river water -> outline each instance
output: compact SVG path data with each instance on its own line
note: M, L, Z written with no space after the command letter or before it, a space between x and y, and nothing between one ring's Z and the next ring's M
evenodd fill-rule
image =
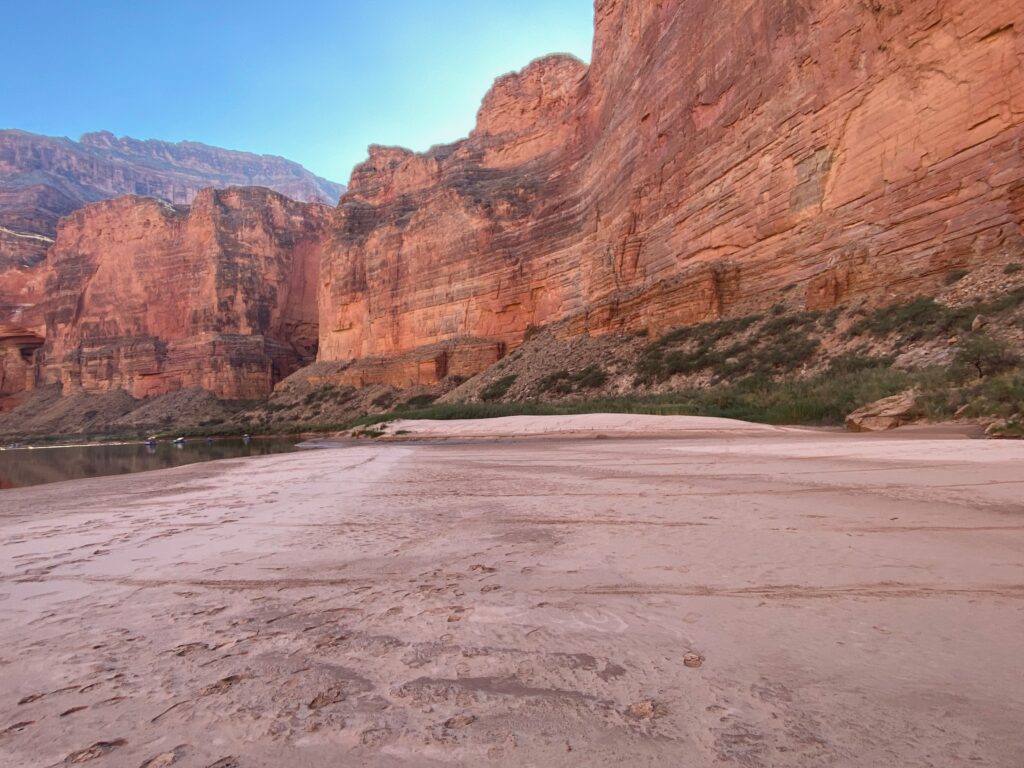
M77 479L154 470L213 460L281 453L295 450L296 441L282 438L254 439L247 444L240 439L216 440L211 443L201 440L191 440L180 446L164 440L153 446L142 444L116 444L28 449L0 450L0 490Z

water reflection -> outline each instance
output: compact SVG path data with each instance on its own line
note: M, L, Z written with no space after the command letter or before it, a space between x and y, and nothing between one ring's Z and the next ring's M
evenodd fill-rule
M218 440L208 441L200 439L180 444L162 441L155 444L101 445L72 447L8 450L0 451L0 490L74 479L121 474L160 469L213 460L288 452L295 449L295 441L287 439Z

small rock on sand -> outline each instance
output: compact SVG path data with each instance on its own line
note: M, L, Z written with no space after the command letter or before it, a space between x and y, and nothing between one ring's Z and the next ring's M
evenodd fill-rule
M444 724L445 728L452 729L457 729L465 727L476 721L476 716L468 714L461 714L448 719Z
M631 704L626 710L625 714L632 719L637 720L648 720L662 717L667 714L667 708L662 704L652 699L644 699L644 700Z

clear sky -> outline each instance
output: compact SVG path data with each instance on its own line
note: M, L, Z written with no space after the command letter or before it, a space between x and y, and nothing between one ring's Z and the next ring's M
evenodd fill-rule
M285 156L332 180L346 182L353 165L365 158L368 144L396 144L419 150L468 135L483 95L496 77L551 52L568 52L590 60L594 0L170 0L11 0L2 4L3 43L0 47L0 127L73 138L98 129L143 139L194 140L221 147Z

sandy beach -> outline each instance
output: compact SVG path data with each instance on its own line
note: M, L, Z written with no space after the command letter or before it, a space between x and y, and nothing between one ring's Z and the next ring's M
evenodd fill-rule
M1010 768L1024 761L1024 444L907 432L876 437L681 418L583 416L484 423L404 423L391 428L432 442L376 442L0 492L0 767L32 768L84 763L97 768L220 768L352 766L994 766Z

